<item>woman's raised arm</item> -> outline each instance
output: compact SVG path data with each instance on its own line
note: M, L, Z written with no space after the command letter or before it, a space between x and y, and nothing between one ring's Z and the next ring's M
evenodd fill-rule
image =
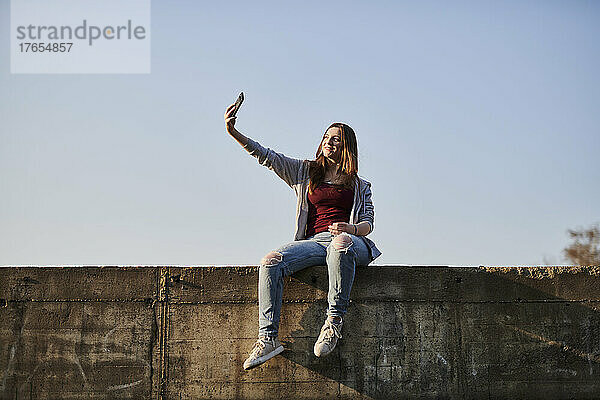
M295 186L299 184L302 176L301 169L303 165L303 161L295 158L288 157L283 154L262 146L261 144L247 137L235 129L235 123L236 117L231 116L235 107L233 104L227 108L225 114L226 130L242 147L258 160L259 164L264 166L273 171L292 188L296 189Z

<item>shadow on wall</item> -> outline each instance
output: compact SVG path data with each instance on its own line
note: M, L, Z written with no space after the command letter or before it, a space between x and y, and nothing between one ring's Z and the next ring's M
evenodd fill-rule
M321 300L311 304L301 317L301 329L290 332L283 357L339 384L337 396L365 396L375 398L425 397L430 398L542 398L546 399L593 398L600 396L600 316L598 312L597 289L591 288L585 278L590 270L564 267L533 268L412 268L364 267L357 272L355 287L339 345L325 360L313 356L313 345L325 316L327 301ZM292 278L326 293L328 287L326 270L314 268L296 273ZM554 295L563 292L564 298Z

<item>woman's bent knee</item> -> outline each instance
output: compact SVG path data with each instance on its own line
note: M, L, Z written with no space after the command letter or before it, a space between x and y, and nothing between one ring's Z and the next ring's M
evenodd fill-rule
M353 244L353 241L351 237L347 234L342 234L338 235L332 240L331 245L332 246L334 250L342 252L347 252L348 248L349 250Z
M278 264L283 261L283 255L279 252L273 251L265 255L261 261L261 265L263 266L270 267L274 266Z

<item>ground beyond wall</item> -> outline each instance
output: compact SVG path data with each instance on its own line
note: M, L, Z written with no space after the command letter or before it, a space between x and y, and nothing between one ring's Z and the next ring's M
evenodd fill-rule
M0 268L0 398L5 399L135 399L268 398L279 399L322 398L457 399L518 398L545 399L600 398L600 267L525 267L521 268L372 266L358 269L340 346L327 359L316 359L311 350L324 318L328 274L325 267L312 267L286 280L281 332L286 351L263 366L246 373L241 366L257 335L257 267L84 267L48 268L26 267Z

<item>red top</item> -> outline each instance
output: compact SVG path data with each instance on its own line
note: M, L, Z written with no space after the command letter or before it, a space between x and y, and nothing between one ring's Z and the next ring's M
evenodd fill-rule
M345 188L340 185L336 185L329 183L322 183L313 192L308 194L308 204L309 208L307 225L305 237L308 238L319 232L328 231L328 226L335 222L349 222L354 199L354 190Z

